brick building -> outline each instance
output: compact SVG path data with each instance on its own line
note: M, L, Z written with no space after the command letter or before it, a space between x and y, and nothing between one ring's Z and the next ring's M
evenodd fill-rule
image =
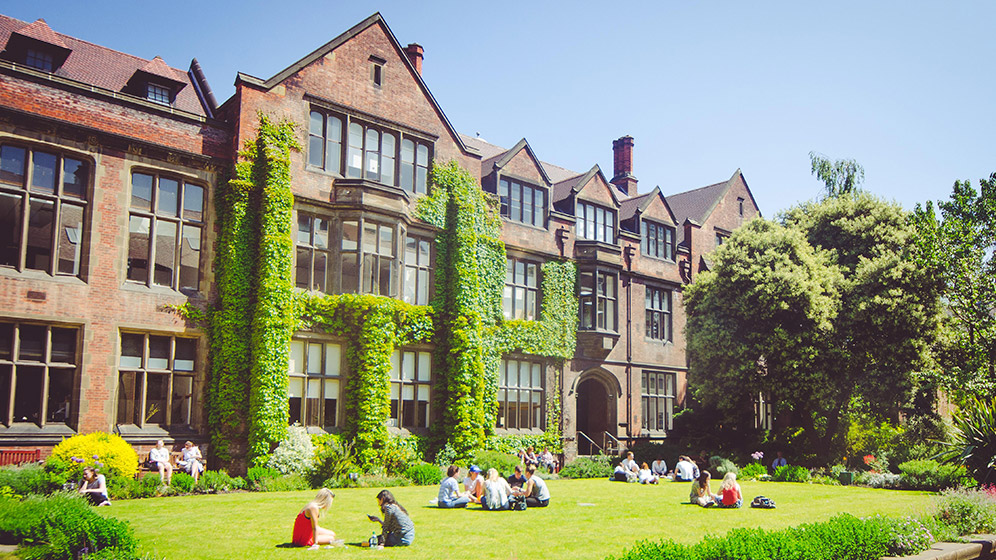
M540 264L552 259L572 259L578 266L579 328L576 355L566 362L517 352L504 356L500 367L498 433L537 433L545 429L547 397L558 393L562 406L562 429L569 454L615 447L620 442L666 437L675 408L684 401L686 367L682 287L708 265L708 252L759 210L739 169L727 182L667 196L658 189L639 194L633 166L634 138L613 141L614 169L609 179L597 165L581 173L543 162L524 139L508 149L457 133L420 77L424 51L417 43L403 47L377 13L267 80L239 73L234 95L217 108L195 60L186 74L158 59L143 60L55 33L42 20L29 24L0 16L0 336L0 446L49 446L66 434L113 429L135 443L205 438L204 396L207 336L177 318L166 306L211 298L214 225L213 193L221 170L231 166L237 147L254 135L258 111L297 122L301 151L291 154L296 226L294 279L298 288L333 293L371 293L427 305L433 291L434 228L413 218L413 204L427 192L431 162L456 160L499 199L508 262L503 304L508 319L536 319L542 302ZM340 339L302 330L290 346L290 419L314 430L337 430L349 412L340 404L349 374ZM431 408L435 380L430 345L397 350L391 376L391 431L423 432L438 413Z

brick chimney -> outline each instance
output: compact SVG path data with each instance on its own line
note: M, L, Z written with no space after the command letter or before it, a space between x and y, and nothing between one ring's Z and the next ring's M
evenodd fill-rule
M614 175L610 182L616 186L624 193L628 195L635 195L637 191L637 180L632 173L632 154L634 142L633 138L627 135L613 141L614 163Z
M405 52L408 58L420 76L422 73L422 63L424 56L424 50L422 46L416 43L412 43L405 48Z

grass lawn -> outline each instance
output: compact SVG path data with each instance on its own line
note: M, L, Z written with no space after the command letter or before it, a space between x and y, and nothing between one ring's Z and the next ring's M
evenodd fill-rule
M775 529L828 519L841 511L864 517L879 513L894 516L928 512L932 501L930 493L788 483L742 482L745 502L762 493L777 502L775 510L701 508L687 504L689 483L664 483L656 487L595 480L550 480L551 506L524 511L487 512L476 507L446 511L429 506L428 501L436 495L437 487L406 487L390 489L408 510L416 526L416 539L411 548L372 550L351 546L313 551L288 547L295 515L316 492L248 493L119 501L109 508L97 508L101 513L129 521L140 541L140 552L167 559L291 559L317 556L343 558L469 559L490 558L539 560L545 558L600 559L619 553L639 540L669 538L686 543L697 542L705 534L721 534L734 527L755 526ZM378 525L367 520L366 513L379 515L374 497L380 489L337 489L335 502L322 523L350 544L365 540Z

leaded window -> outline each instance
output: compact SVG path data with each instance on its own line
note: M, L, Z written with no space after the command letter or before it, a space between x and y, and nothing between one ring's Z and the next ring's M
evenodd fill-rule
M0 265L22 270L29 269L43 271L53 275L80 276L82 245L90 178L90 165L86 162L60 153L29 149L13 145L1 145L0 150Z
M584 202L578 201L576 208L576 234L578 238L606 243L615 244L615 236L616 214L614 210Z
M194 402L194 385L197 365L197 339L145 333L122 332L120 336L120 348L117 424L133 424L139 427L150 425L178 427L190 427L192 423L192 412L197 403Z
M432 278L431 257L431 240L410 235L406 235L405 240L404 267L404 285L403 300L407 303L419 305L425 305L429 303Z
M299 423L305 426L331 428L339 425L338 420L340 397L342 385L341 372L341 345L313 340L295 339L290 342L288 395L289 401L289 424Z
M668 290L647 286L645 293L645 333L647 338L668 342L672 341L672 292Z
M52 72L54 69L54 56L50 53L35 49L27 49L25 57L25 64L33 68L46 72Z
M501 178L498 190L501 215L510 220L543 228L545 224L547 205L546 189L526 184L511 179Z
M79 361L79 328L21 322L0 322L0 423L9 426L13 423L30 423L43 427L47 424L66 424L71 420L74 401L74 383Z
M409 428L425 428L429 427L430 407L430 392L432 377L432 364L431 353L427 351L405 350L395 350L391 359L390 395L391 407L388 425L392 427Z
M164 105L170 105L172 100L171 89L168 87L152 83L147 83L146 94L146 98L150 101Z
M195 291L199 290L201 246L204 218L204 187L173 177L150 173L134 172L132 178L129 220L129 233L127 279L149 285L163 286L184 291Z
M653 222L644 220L642 224L641 249L642 254L652 257L674 261L675 257L675 232L674 228Z
M543 402L544 398L544 368L542 363L530 360L502 359L500 363L499 375L497 428L544 430Z
M613 332L617 332L617 277L614 273L603 271L581 271L579 275L579 294L580 314L579 329L586 330L601 330Z
M503 294L503 311L505 319L515 319L534 320L538 319L539 283L539 264L518 259L508 258L507 262L505 284Z
M672 424L676 394L675 388L676 384L676 374L672 373L643 371L641 381L642 429L654 432L666 431L672 429Z

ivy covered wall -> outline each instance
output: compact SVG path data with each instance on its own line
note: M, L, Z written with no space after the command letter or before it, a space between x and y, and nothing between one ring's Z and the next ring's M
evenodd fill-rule
M434 342L435 405L442 420L433 424L436 445L447 443L462 457L483 446L494 429L497 412L498 371L502 355L514 351L552 358L555 373L575 352L577 317L576 266L567 260L543 263L543 302L540 321L504 321L502 309L506 254L494 197L483 192L474 177L453 162L433 166L431 194L416 203L416 217L439 228L436 237L435 294L430 306L416 306L383 296L302 292L293 290L293 208L289 154L297 147L291 122L272 123L261 114L258 136L241 150L234 177L216 195L220 227L216 263L218 301L209 314L212 368L209 383L208 414L213 454L237 472L265 458L285 431L288 415L288 377L289 343L294 330L309 330L343 338L349 373L345 393L345 432L363 463L372 463L389 436L391 354L399 347ZM556 374L548 389L546 443L560 449L560 381Z

